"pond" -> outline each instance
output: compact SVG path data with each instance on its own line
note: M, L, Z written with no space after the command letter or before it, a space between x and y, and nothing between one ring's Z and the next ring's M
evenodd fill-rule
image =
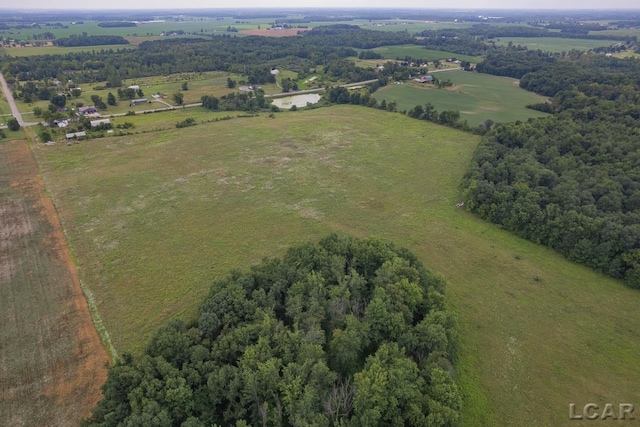
M298 108L305 107L309 103L315 104L321 99L321 95L313 93L311 94L305 94L276 98L272 100L273 105L275 105L281 109L290 109L294 105Z

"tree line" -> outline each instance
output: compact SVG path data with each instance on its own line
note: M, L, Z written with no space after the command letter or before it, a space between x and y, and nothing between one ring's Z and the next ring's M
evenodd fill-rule
M171 321L154 335L143 356L136 358L126 355L110 370L103 390L104 396L85 425L100 426L139 425L169 426L252 425L273 426L292 425L323 426L454 426L460 421L461 396L453 380L452 360L456 352L457 335L455 318L447 308L443 280L426 270L412 253L376 239L359 240L331 235L320 241L291 248L282 258L265 260L247 272L236 271L214 283L194 322Z
M79 35L73 34L68 37L58 39L53 42L54 45L62 47L89 46L109 45L126 44L130 44L124 37L115 35L85 35L87 34Z
M521 52L489 57L479 69L487 72L511 70L516 76L529 68L521 77L520 86L553 97L552 102L545 107L553 116L528 121L497 125L480 143L464 183L467 205L470 210L526 238L553 248L571 260L588 266L616 278L625 279L629 286L640 288L640 139L637 131L640 127L640 61L636 59L621 60L593 54L576 54L563 57Z
M405 43L411 37L405 34L390 33L360 29L356 27L338 25L319 28L306 32L302 36L277 38L255 36L239 38L213 37L209 40L199 39L167 39L140 43L137 50L112 50L70 53L63 55L44 55L24 57L4 57L0 59L8 74L21 81L43 80L47 78L72 79L77 83L85 83L187 72L223 71L247 75L247 69L253 70L274 66L299 71L321 65L327 65L348 57L358 55L353 47L369 48L378 46ZM263 76L258 81L267 81L268 76Z

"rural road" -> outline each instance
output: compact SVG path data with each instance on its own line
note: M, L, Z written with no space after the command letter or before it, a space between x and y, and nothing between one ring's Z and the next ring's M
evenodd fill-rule
M293 96L303 94L313 93L320 92L326 90L326 88L315 88L313 89L302 90L296 91L286 92L273 94L265 95L265 98L276 98L280 97ZM378 81L378 79L369 80L353 83L339 85L339 87L345 87L345 88L372 83Z
M429 73L441 72L454 71L459 71L463 69L461 68L447 68L445 69L440 69L429 71Z
M17 119L20 126L30 126L38 123L25 123L22 118L22 114L20 113L10 90L2 73L0 71L0 83L2 87L2 90L12 112L13 116ZM1 127L6 128L6 125Z
M182 106L172 106L166 102L158 99L154 101L167 105L167 107L138 111L135 114L141 114L172 110L184 108L189 108L202 106L202 103L185 104ZM316 89L311 89L265 95L265 98L269 98L269 99L281 97L292 96L303 94L320 92L326 90L326 88L314 88ZM340 85L340 87L350 87L372 83L379 79L370 80ZM117 113L113 114L104 114L100 116L105 118L112 117L119 117L124 116L128 113Z
M2 73L0 73L0 82L5 96L9 104L14 117L16 117L21 126L31 126L39 123L29 123L23 121L22 115L19 111ZM135 114L140 114L174 110L180 108L189 108L202 106L202 103L198 103L186 104L180 107L171 105L164 101L156 99L155 101L167 105L167 107L138 111ZM326 88L317 88L311 89L265 95L265 98L274 98L320 92L326 90ZM351 87L373 83L379 79L370 80L340 85L338 87ZM124 116L129 113L117 113L113 114L101 114L100 117L108 118L109 117L119 117ZM444 72L449 70L440 70ZM6 126L2 126L1 128L6 128Z

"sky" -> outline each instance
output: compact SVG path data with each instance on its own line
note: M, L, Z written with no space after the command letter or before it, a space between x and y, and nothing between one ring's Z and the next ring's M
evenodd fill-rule
M211 1L203 0L117 0L86 2L79 2L75 0L58 0L54 2L47 0L23 0L11 3L11 8L28 9L74 9L78 10L87 9L147 9L208 8L279 8L283 7L304 8L328 7L337 8L401 8L440 9L444 8L471 9L621 9L633 9L640 10L640 0L538 0L526 2L515 2L511 0L450 0L446 2L429 0L276 0L241 0L225 1L215 0Z

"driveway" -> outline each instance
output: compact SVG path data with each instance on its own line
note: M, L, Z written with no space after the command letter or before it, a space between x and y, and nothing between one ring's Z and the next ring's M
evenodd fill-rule
M2 87L3 92L12 112L13 116L17 119L19 124L22 126L32 126L38 123L28 123L23 121L22 114L20 113L10 90L2 73L0 71L0 83Z

